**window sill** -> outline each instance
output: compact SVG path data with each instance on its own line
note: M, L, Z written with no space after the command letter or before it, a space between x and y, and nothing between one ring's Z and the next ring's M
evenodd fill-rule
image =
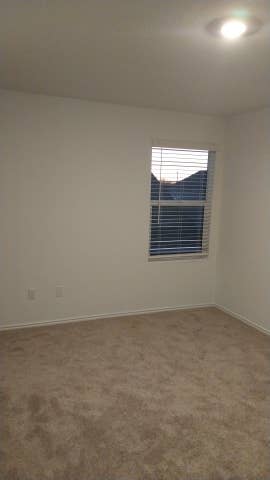
M162 261L182 260L207 259L206 258L208 257L208 253L193 253L189 254L185 253L187 254L164 255L159 255L149 256L148 259L149 262Z

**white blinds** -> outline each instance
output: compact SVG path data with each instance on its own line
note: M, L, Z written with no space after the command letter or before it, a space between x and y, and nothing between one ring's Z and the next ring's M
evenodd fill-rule
M208 254L210 220L211 214L211 201L213 181L215 152L206 150L184 149L153 147L152 152L151 185L151 222L150 245L150 256L186 255L191 254Z

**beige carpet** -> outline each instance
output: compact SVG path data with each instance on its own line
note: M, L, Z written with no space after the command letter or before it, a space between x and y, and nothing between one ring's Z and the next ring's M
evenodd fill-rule
M1 457L0 480L230 480L270 480L270 357L270 338L215 309L201 309L85 322L81 323L4 332L0 337L1 359L1 432L0 443Z

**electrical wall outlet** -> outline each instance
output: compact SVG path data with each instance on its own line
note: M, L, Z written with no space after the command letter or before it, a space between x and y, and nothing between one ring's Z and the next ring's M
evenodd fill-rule
M59 285L57 286L56 287L56 298L59 298L64 296L64 286Z
M27 292L27 296L28 300L31 300L32 301L36 299L36 290L33 288L29 288Z

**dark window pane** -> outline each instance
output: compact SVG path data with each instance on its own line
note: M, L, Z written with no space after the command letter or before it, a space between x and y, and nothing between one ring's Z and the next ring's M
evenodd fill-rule
M203 222L204 214L204 206L160 206L153 206L151 217L151 232L150 255L162 255L188 253L197 253L202 251Z

